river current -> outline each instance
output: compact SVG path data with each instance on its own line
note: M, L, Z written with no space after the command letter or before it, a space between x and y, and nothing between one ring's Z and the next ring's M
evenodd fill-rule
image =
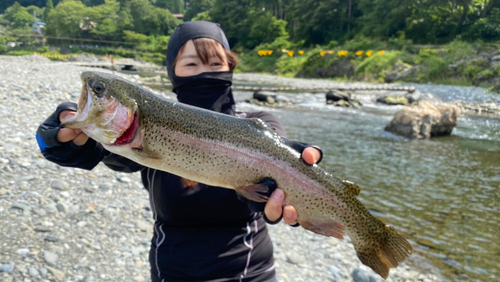
M244 103L253 94L249 92L235 92L239 110L269 110L280 119L285 126L289 138L318 145L322 148L325 157L320 165L339 178L349 180L359 185L362 189L359 199L380 219L398 229L411 243L415 250L409 261L424 268L432 264L432 271L439 271L438 275L449 281L500 281L500 258L500 117L464 114L450 136L425 140L410 140L385 132L384 127L401 107L386 106L375 103L376 95L371 92L355 92L354 97L364 102L360 109L334 107L325 104L325 94L302 93L279 94L302 105L297 109L278 109L266 108ZM500 95L491 94L480 88L432 85L414 85L421 93L430 93L435 99L444 101L489 102L500 104Z

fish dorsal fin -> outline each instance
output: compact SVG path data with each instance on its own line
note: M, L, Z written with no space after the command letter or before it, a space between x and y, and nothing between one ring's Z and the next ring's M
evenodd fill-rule
M269 129L269 125L265 122L259 118L250 118L246 120L248 121L247 122L251 124L257 128L267 130L265 129Z
M355 184L354 183L347 180L342 180L343 183L346 188L352 192L355 196L359 196L361 188Z

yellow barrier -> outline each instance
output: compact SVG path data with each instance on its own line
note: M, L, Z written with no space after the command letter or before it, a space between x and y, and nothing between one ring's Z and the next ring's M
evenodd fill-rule
M34 55L43 56L48 58L59 59L66 59L71 57L71 55L52 54L50 54L34 52Z
M357 56L365 55L368 57L372 56L375 52L377 55L383 55L385 52L385 50L381 50L374 52L373 50L363 51L364 50L359 50L354 53ZM273 50L259 50L257 51L259 56L265 56L273 54ZM331 55L335 54L333 50L323 50L319 53L321 57L323 57L327 54ZM291 57L292 57L296 54L293 50L282 49L281 52L287 54ZM344 56L348 55L349 51L347 50L339 50L335 53L340 56ZM300 50L296 53L303 55L305 52L304 50Z

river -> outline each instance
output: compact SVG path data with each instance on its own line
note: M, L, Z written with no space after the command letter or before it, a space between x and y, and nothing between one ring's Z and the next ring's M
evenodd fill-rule
M319 145L323 149L324 157L321 165L339 178L353 181L362 188L359 198L377 217L394 226L410 241L414 248L414 254L410 258L410 262L425 268L430 264L444 279L452 281L499 281L500 275L499 263L500 259L500 117L463 114L451 136L424 140L410 140L387 133L383 129L395 112L402 108L380 105L374 102L375 95L369 92L354 95L364 103L360 109L342 108L326 105L324 95L311 93L279 94L301 104L300 109L271 109L244 103L253 93L245 92L235 92L239 110L262 110L271 111L283 122L289 138ZM500 103L500 95L491 94L480 88L432 85L412 85L424 93L431 93L437 99L444 101L490 102ZM284 83L294 85L294 80L290 79ZM252 82L237 81L237 83L256 84Z

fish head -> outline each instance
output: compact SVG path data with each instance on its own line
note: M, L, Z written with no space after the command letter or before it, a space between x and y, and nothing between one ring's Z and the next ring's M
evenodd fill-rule
M121 145L129 143L134 139L138 126L138 109L137 104L134 99L129 96L126 90L130 88L130 83L116 76L104 73L88 71L81 74L81 79L83 84L76 115L62 124L63 127L76 129L80 129L91 138L105 145Z

